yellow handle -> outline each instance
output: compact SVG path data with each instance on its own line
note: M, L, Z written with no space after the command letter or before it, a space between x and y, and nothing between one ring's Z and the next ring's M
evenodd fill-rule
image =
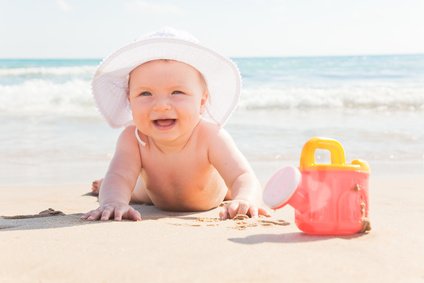
M337 141L333 139L317 137L313 137L304 146L302 151L300 163L300 168L303 169L316 166L317 164L315 161L315 152L317 149L321 149L330 151L331 157L331 164L326 164L326 167L330 167L335 168L344 167L346 166L345 159L345 155L344 150L341 144Z
M356 160L352 160L352 162L351 162L353 166L355 166L359 167L360 170L363 171L369 172L370 171L368 163L364 160L358 159Z
M327 138L317 137L313 137L305 144L302 150L300 164L300 170L311 169L316 169L325 170L332 169L351 170L369 172L369 166L367 162L359 159L353 160L351 164L346 164L344 150L341 144L337 141L333 139ZM315 152L317 149L321 149L330 151L331 157L331 164L319 164L315 162Z

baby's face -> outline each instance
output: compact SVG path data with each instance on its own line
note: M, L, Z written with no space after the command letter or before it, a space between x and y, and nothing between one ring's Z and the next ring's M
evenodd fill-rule
M199 121L205 104L207 99L207 90L206 85L200 73L192 67L184 63L172 60L155 60L143 64L139 66L130 73L129 84L129 97L133 118L136 125L139 130L151 138L165 142L171 142L185 136L190 136L192 131Z

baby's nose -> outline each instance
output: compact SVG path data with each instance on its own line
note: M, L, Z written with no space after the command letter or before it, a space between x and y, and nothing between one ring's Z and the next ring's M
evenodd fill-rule
M154 110L157 111L161 112L163 111L167 111L171 109L171 105L169 100L166 98L162 98L157 100L154 106Z

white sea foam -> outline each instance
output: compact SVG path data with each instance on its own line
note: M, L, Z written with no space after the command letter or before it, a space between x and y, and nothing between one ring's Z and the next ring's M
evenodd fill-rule
M18 85L0 85L0 110L2 114L19 115L31 115L50 114L65 115L88 116L97 115L92 97L90 93L90 88L89 81L76 79L67 81L63 83L56 83L46 80L30 80Z
M424 111L424 85L406 85L401 86L393 85L364 85L362 86L323 87L293 87L260 87L243 88L239 109L246 111L255 110L314 110L334 108L339 109L359 109L363 111L385 110ZM0 85L0 111L4 114L30 114L53 113L67 115L89 116L97 115L91 93L90 80L76 79L59 82L42 79L30 79L19 84L5 85Z
M325 87L290 87L268 88L258 88L244 89L241 99L239 107L246 110L255 109L315 109L338 108L369 110L381 109L390 110L424 110L424 84L422 85L399 86L381 85L357 86Z
M48 75L53 75L53 76L57 75L61 76L74 75L90 75L94 74L96 66L67 66L65 67L24 67L18 68L0 68L0 76L25 76Z

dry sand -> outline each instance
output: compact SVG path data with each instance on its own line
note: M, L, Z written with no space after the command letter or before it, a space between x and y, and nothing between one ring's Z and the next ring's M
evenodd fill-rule
M79 219L81 214L96 207L96 197L84 195L87 191L87 185L75 185L28 187L0 187L0 215L13 218L0 218L0 282L324 282L424 282L424 214L424 175L382 175L371 178L370 193L372 231L368 234L343 237L308 236L300 232L294 223L294 210L289 207L273 212L269 222L256 223L251 220L235 220L217 221L218 214L217 210L198 213L174 213L161 211L152 206L134 205L142 214L143 222L86 222ZM66 214L31 218L12 216L36 214L49 208L60 211ZM267 176L260 173L262 182ZM291 225L284 225L287 220Z

